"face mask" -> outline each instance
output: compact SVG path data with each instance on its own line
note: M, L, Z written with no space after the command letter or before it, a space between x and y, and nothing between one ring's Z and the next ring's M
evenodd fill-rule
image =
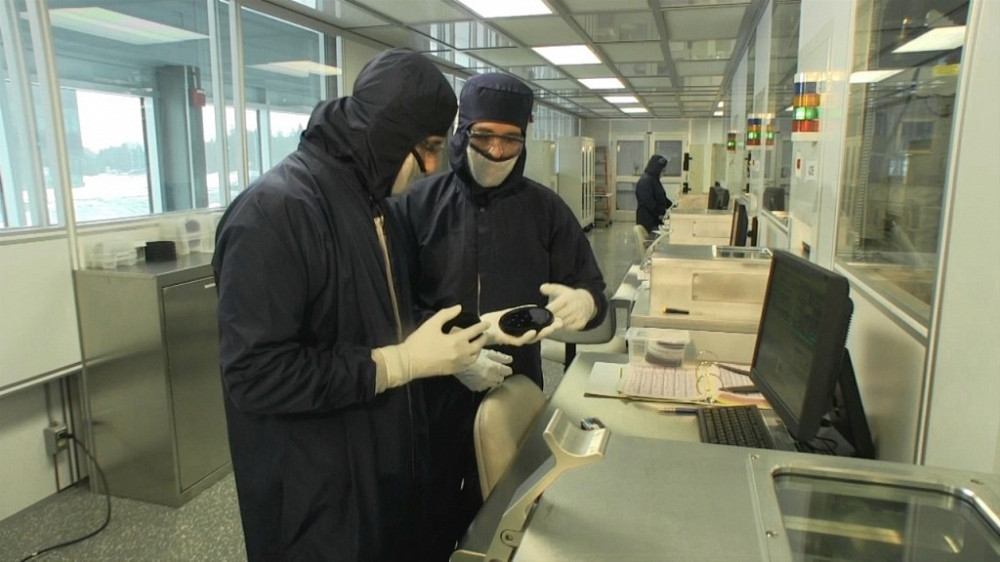
M488 188L495 187L501 184L506 179L513 169L517 161L517 156L513 156L501 161L495 161L484 156L477 151L472 146L468 146L466 150L467 160L471 174L477 183L483 187Z
M411 183L421 175L420 167L414 155L411 152L404 161L398 174L393 184L391 192L392 195L398 195L406 191Z

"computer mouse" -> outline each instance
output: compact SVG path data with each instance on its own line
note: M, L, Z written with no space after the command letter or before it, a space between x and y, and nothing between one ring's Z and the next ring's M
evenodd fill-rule
M446 322L442 326L442 331L446 334L450 333L453 328L466 328L481 322L480 318L475 313L469 312L463 310L458 316Z
M499 320L499 326L502 331L513 336L520 336L530 330L534 330L538 331L548 326L554 321L554 317L551 312L547 308L539 306L527 306L511 310L501 316Z

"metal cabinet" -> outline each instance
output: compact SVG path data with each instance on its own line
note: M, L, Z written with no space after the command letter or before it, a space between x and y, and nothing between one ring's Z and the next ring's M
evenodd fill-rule
M84 356L85 376L94 453L106 475L111 494L172 506L179 506L231 471L218 355L217 300L208 254L190 254L172 262L141 264L110 270L82 270L75 273Z

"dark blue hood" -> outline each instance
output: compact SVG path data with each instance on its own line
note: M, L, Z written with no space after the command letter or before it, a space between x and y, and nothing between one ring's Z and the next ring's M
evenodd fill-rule
M519 127L524 135L530 121L533 104L533 92L528 86L514 76L498 73L475 75L467 80L461 92L459 110L459 118L457 130L450 144L449 161L456 174L470 189L473 195L496 194L508 186L520 184L527 156L527 150L522 151L514 168L503 183L493 188L483 188L476 183L472 176L467 163L466 150L468 143L467 131L475 122L488 121L508 123Z
M644 173L658 178L661 174L668 162L667 158L660 155L655 155L650 158L644 171Z
M301 143L312 145L333 158L353 161L372 197L378 200L388 197L393 182L404 160L419 140L431 135L445 136L453 120L457 104L453 89L439 70L424 56L411 50L399 48L385 51L367 63L356 80L353 95L318 103L301 138Z

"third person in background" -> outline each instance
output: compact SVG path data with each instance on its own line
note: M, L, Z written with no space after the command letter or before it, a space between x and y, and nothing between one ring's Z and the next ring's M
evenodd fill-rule
M667 197L661 182L660 177L668 162L667 158L660 155L653 155L648 162L646 167L636 186L635 192L637 201L636 223L644 227L648 233L651 233L662 225L666 211L673 205Z

